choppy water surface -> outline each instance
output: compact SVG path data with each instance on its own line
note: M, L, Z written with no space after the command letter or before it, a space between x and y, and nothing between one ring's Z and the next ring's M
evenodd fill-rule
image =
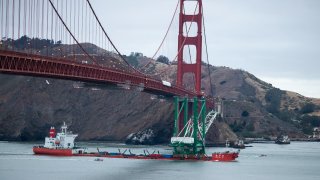
M320 142L294 142L289 145L263 144L251 144L254 146L241 151L238 162L198 162L176 161L144 160L122 159L109 159L105 158L102 162L94 161L95 157L59 157L41 156L33 155L32 150L33 143L0 142L0 180L14 180L18 179L29 180L41 179L50 180L80 180L85 179L102 180L132 180L136 179L169 180L177 179L190 180L273 180L320 180ZM96 151L96 146L101 150L117 152L119 147L124 150L126 146L119 144L97 143L82 143L82 145L89 147L89 151ZM148 148L150 152L156 149L163 153L170 152L169 147L159 146L152 146L148 147L130 147L133 153L142 153L144 148ZM225 150L222 148L207 148L207 153ZM266 154L261 158L260 154Z

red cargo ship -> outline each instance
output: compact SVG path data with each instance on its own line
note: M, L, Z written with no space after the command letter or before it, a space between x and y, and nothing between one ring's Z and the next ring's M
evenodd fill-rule
M36 154L42 155L46 155L63 156L72 156L72 149L58 149L46 148L42 146L37 146L33 147L33 152Z
M67 131L67 124L66 126L65 122L61 128L61 132L56 134L54 126L53 128L52 126L49 132L49 137L46 137L44 146L35 146L33 147L33 151L35 154L44 155L65 156L71 156L74 154L81 154L85 152L86 148L83 148L75 147L74 139L79 135L75 134L71 134L73 133L71 131Z
M54 127L51 127L49 134L49 137L46 137L44 146L34 146L32 151L36 154L41 155L64 156L81 156L105 158L115 158L138 159L142 159L165 160L174 160L197 161L235 161L239 154L239 151L235 152L231 152L227 151L225 152L213 153L212 156L203 155L199 156L193 155L175 155L155 153L148 153L136 155L137 154L132 154L130 150L126 154L127 150L122 153L120 151L116 153L108 152L93 152L87 153L85 148L75 147L74 141L77 136L76 134L72 134L72 132L68 131L65 122L61 128L61 132L56 134ZM148 152L147 150L144 152Z

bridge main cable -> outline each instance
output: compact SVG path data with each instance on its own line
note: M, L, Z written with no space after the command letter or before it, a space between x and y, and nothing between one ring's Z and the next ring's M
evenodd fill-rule
M65 22L64 21L55 7L51 0L49 0L50 3L52 7L56 13L60 20L62 22L66 29L69 33L79 46L86 55L96 64L98 64L96 60L88 54L88 53L82 46L78 41L70 30L67 26Z
M104 34L107 38L113 47L124 62L131 68L135 71L141 74L146 75L129 64L128 61L127 61L116 47L109 36L108 35L105 30L96 14L89 0L86 0L89 5L90 8L94 15L96 19L99 24L99 25L102 30Z

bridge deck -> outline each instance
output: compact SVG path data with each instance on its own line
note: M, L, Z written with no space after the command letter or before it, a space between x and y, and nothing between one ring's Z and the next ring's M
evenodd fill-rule
M172 86L170 87L165 85L160 81L145 75L122 72L112 69L105 68L97 65L84 64L72 61L68 61L63 59L43 56L32 54L27 54L25 53L0 50L0 73L8 73L22 75L28 75L42 77L46 77L62 79L68 79L73 80L100 83L124 84L129 83L133 86L143 87L144 91L171 96L177 95L178 96L187 96L192 97L197 95L195 93L176 86Z

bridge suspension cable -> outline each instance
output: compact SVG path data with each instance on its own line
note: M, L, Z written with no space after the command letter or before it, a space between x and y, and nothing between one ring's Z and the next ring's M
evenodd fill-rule
M203 9L205 8L202 8L203 15L202 18L203 27L204 31L205 47L206 56L207 66L209 79L210 87L211 96L213 96L214 95L212 83L211 73L209 61L209 55L208 51L207 38L206 33L205 22L204 11Z
M165 41L167 37L172 25L174 20L177 13L177 12L179 5L179 1L181 0L178 0L173 14L169 25L163 38L159 46L152 57L151 56L151 60L148 61L150 62L148 62L143 66L139 69L143 70L146 67L153 61L163 45L163 44Z
M178 51L174 57L175 58L171 61L176 61L178 57L179 53L181 53L183 46L179 49L178 50ZM198 8L199 5L198 2L194 10L192 17L192 21L194 21L194 18L196 14L196 12ZM186 35L188 36L191 29L193 23L192 22L186 30ZM165 70L164 70L152 76L157 76L162 74L167 71ZM182 43L183 45L184 43L185 45L186 39L185 37ZM190 59L191 61L191 58Z
M165 35L162 40L159 46L154 54L151 59L154 59L156 55L157 55L165 40L166 39L169 32L173 23L175 16L176 16L179 5L179 0L178 0L176 6L172 17L169 25L166 31Z
M166 39L169 32L173 23L175 17L177 13L178 8L180 3L180 0L178 0L178 1L175 8L174 12L169 25L166 31L165 35L162 40L159 46L154 54L151 58L152 60L151 60L142 67L139 69L143 69L146 67L150 64L157 54L161 48L163 44ZM189 35L191 28L193 25L193 23L190 23L189 28L188 26L185 22L184 26L186 33L187 37ZM188 47L189 63L192 64L192 57L191 52L190 45L187 45ZM197 9L199 5L198 2L195 8L193 13L192 20L193 21L196 14ZM196 82L195 81L195 77L196 76L192 75L192 87L194 87ZM174 62L177 58L179 53L181 53L183 46L178 51L178 52L173 60ZM167 71L165 70L164 70L161 72L156 74L151 76L157 76L162 74ZM186 12L185 9L185 7L183 7L184 14ZM186 39L184 39L183 44L185 44Z
M106 32L100 21L95 12L89 0L86 0L89 5L90 8L98 23L104 34L107 38L111 44L112 46L116 51L121 58L128 66L129 67L133 69L135 71L141 74L145 75L144 73L138 70L129 64L128 62L119 51L114 44Z
M28 52L32 54L45 55L55 57L59 57L64 59L82 63L91 63L99 66L113 68L120 71L132 71L133 68L129 66L127 61L121 54L117 54L114 45L111 45L110 38L105 36L103 31L90 8L91 8L86 0L52 0L48 1L40 0L0 0L0 35L1 37L0 48L7 50L11 50L23 52Z
M94 63L98 64L96 60L91 56L88 53L78 41L70 30L67 26L65 22L64 21L55 7L51 0L49 0L50 3L53 9L56 13L60 20L63 24L66 29L72 37L74 41L76 41L77 44L81 49Z

